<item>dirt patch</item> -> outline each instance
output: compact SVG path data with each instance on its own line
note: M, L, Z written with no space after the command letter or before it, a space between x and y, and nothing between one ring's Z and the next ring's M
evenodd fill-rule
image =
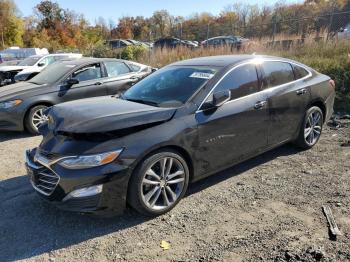
M24 150L37 146L40 142L40 137L34 137L13 133L0 133L0 257L3 262L20 259L46 261L98 260L135 261L269 261L298 261L350 261L350 147L346 145L350 139L350 121L342 118L340 126L325 129L321 140L314 149L301 152L288 144L190 186L188 194L174 210L167 214L153 219L145 218L129 210L122 216L110 219L99 219L61 211L40 200L31 187L25 174L24 163ZM331 207L338 225L343 235L335 241L329 240L327 222L321 210L324 203ZM163 239L171 244L170 250L162 250L160 244Z

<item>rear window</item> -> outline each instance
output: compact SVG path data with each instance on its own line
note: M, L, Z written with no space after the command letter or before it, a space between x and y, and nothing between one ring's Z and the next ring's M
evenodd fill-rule
M105 66L107 71L108 76L111 77L117 77L117 76L125 74L130 73L130 70L127 65L121 62L110 61L106 61L108 62L105 62Z
M131 63L129 63L129 65L131 68L133 72L137 72L140 71L141 67L135 64Z
M295 74L295 79L300 79L308 75L310 73L307 70L300 66L294 65L293 64L294 76Z
M265 88L269 88L277 86L291 82L295 80L293 70L290 64L286 62L269 61L265 62L261 65L261 66L264 73L264 86Z

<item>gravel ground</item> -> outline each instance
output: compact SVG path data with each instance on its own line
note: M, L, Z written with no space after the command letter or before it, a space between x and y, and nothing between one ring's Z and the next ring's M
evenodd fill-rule
M326 128L318 145L311 150L301 152L288 144L190 186L189 193L174 210L167 214L153 219L143 217L129 209L124 216L107 219L96 218L61 211L41 201L31 187L25 173L23 156L25 149L37 146L41 138L12 133L0 133L0 261L8 261L20 259L42 261L67 261L82 260L105 261L109 260L122 261L269 261L299 260L310 261L350 261L350 193L349 189L350 163L350 120L342 120L342 127L336 129ZM331 207L337 223L343 235L335 241L329 239L327 223L321 207L325 204ZM160 246L162 239L170 243L170 250L163 250Z

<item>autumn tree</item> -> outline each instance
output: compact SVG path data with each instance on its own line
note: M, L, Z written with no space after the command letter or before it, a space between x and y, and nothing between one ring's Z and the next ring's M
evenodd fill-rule
M23 21L18 14L17 8L12 0L0 0L0 44L2 48L15 45L19 46L23 45L22 37L24 32L24 26Z

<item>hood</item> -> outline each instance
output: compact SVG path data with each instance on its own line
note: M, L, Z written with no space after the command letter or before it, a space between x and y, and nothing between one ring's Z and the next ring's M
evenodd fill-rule
M21 99L23 95L29 96L33 95L38 94L38 91L41 91L42 86L43 87L47 85L38 85L33 83L25 82L20 82L18 83L17 83L1 87L0 88L0 101L5 101L13 98L14 99Z
M71 102L61 104L51 107L48 113L49 117L48 128L56 133L83 134L91 134L113 132L120 130L128 130L128 132L132 133L132 128L139 131L139 127L166 121L170 120L177 109L171 108L161 108L119 99L111 96L109 97L101 97L78 100Z
M20 71L24 69L28 68L28 66L0 66L0 72L18 71Z
M44 68L45 67L28 67L26 68L25 68L16 75L20 75L25 74L37 73L41 72Z

